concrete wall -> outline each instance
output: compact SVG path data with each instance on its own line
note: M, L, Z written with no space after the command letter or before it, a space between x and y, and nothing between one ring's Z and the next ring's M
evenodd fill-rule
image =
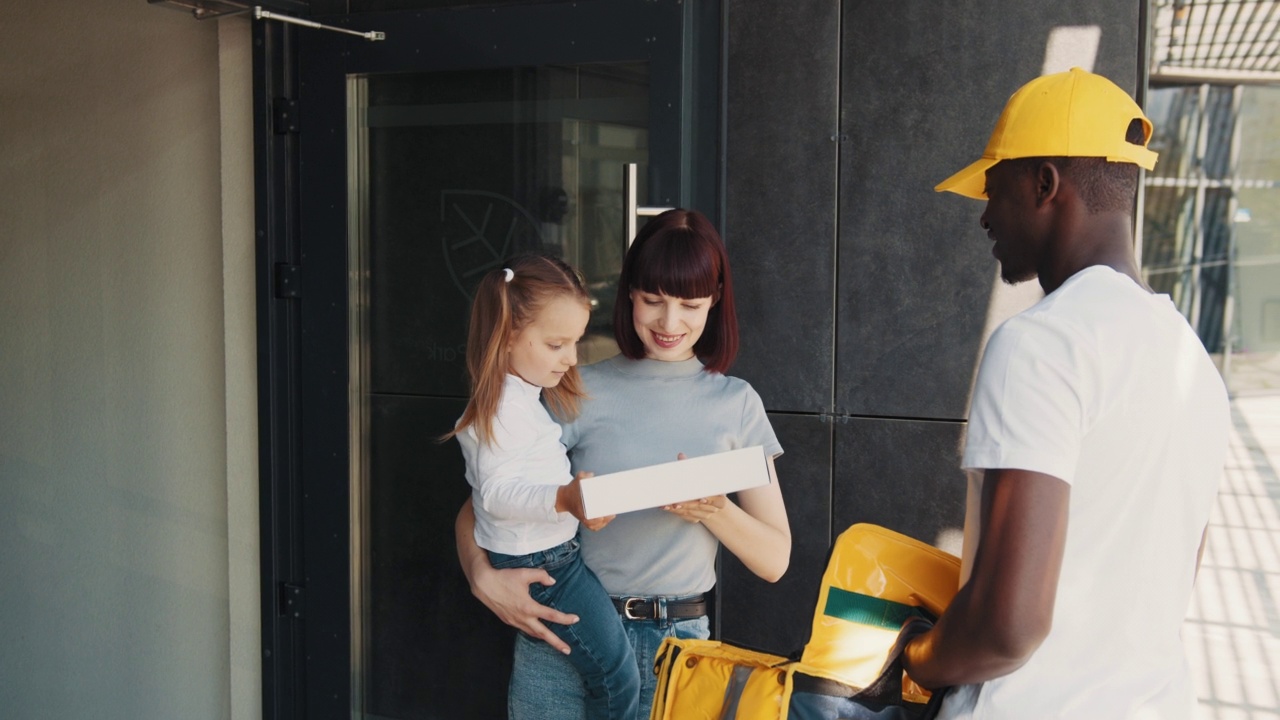
M219 25L136 1L56 0L0 4L0 190L0 547L0 714L7 718L251 718L258 704L256 463L254 457L251 166L250 130L221 139ZM225 28L221 64L231 72L221 91L234 97L224 110L232 130L248 122L249 77L248 22L239 18L239 29ZM247 702L232 703L233 683L245 689Z

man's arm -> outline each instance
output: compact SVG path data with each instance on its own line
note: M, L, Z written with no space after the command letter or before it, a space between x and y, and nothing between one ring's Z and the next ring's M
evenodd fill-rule
M546 585L554 584L554 580L545 570L532 568L494 569L485 553L475 542L474 533L475 518L471 500L467 499L455 520L455 539L460 564L475 596L504 623L546 642L565 654L569 653L570 648L544 625L544 621L562 624L577 623L577 616L564 613L538 603L528 592L529 585L536 582Z
M1023 470L988 470L984 475L980 538L970 577L933 629L909 642L904 655L904 666L911 678L928 689L982 682L1011 673L1027 662L1049 633L1066 539L1070 486L1057 477Z

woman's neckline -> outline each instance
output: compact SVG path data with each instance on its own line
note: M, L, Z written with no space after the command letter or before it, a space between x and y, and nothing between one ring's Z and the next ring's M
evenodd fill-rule
M691 377L705 371L702 362L695 357L680 361L662 361L646 358L637 360L629 359L622 355L617 355L609 360L620 372L631 375L660 378L670 378Z

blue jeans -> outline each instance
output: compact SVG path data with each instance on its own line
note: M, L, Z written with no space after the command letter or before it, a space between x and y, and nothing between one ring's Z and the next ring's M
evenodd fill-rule
M583 683L565 657L545 643L521 634L516 637L514 663L509 689L508 720L583 720L587 719ZM634 620L622 621L641 681L639 716L642 720L650 713L656 685L653 664L659 645L666 636L690 639L706 639L710 636L708 617L679 620Z
M542 568L556 580L554 585L530 584L530 594L539 603L579 617L579 622L572 625L546 624L552 631L572 649L568 657L552 650L572 667L579 690L583 690L584 717L593 720L637 720L641 680L622 622L609 597L594 574L582 561L579 552L579 539L575 538L555 547L526 555L515 556L489 552L490 561L495 569L522 568ZM551 720L552 716L544 715L543 720Z

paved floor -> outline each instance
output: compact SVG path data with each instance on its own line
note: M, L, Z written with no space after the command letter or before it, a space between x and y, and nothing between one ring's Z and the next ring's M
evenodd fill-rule
M1239 397L1233 400L1234 431L1225 474L1209 528L1209 539L1183 635L1193 672L1203 720L1280 720L1280 394Z

